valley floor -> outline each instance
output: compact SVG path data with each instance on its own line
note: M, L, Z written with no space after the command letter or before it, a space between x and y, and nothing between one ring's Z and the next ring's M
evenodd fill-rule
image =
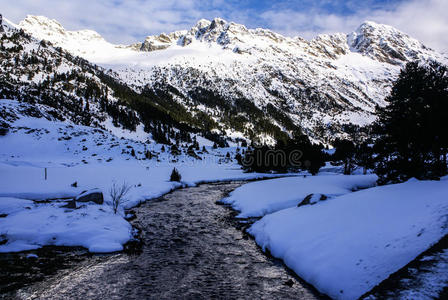
M240 230L231 210L214 203L243 182L235 182L224 184L207 184L175 191L158 199L146 202L135 209L136 219L132 221L133 226L141 229L142 248L135 255L123 253L110 256L105 260L92 258L71 269L63 271L37 284L25 287L12 294L12 298L25 299L36 297L43 299L206 299L214 298L225 299L319 299L324 298L310 286L285 269L282 263L265 255L247 235L244 231Z
M207 153L200 152L201 156L200 160L186 154L186 149L179 155L172 155L169 151L169 147L154 143L150 139L142 141L142 137L135 133L120 132L113 128L113 132L82 126L23 115L23 111L30 109L30 105L15 101L1 100L0 105L1 110L18 116L17 120L12 119L9 132L4 136L0 136L0 252L20 251L34 249L45 245L68 246L82 246L93 252L110 252L122 250L124 244L132 238L133 232L131 225L125 220L125 209L133 207L146 200L156 198L175 189L185 186L193 186L199 183L260 178L276 176L272 174L245 174L233 159L226 158L226 153L236 154L236 147L216 149L210 147L213 143L203 138L197 137L201 147L206 146ZM97 205L90 202L77 204L77 209L66 208L67 200L77 196L84 190L98 189L103 193L105 205ZM122 202L115 215L111 203L110 190L113 184L120 186L125 184L132 187ZM169 182L170 174L175 166L183 177L181 182ZM145 159L146 150L155 156L151 159Z
M235 147L212 149L210 141L198 137L201 150L204 145L207 152L198 151L201 160L188 155L186 149L181 147L182 154L174 155L149 139L142 138L142 131L131 135L123 131L98 129L21 114L27 109L26 104L2 100L0 108L20 117L9 119L11 128L0 140L0 252L12 252L36 249L45 245L62 246L80 246L97 253L120 251L125 243L132 239L136 232L127 219L126 210L150 199L155 199L179 187L195 186L199 183L275 177L275 174L244 173L231 157L240 150ZM405 183L375 187L376 175L356 175L346 176L336 173L334 168L324 168L319 175L293 174L286 178L273 179L245 184L232 192L220 201L239 211L238 218L262 249L280 259L299 276L325 294L336 299L356 299L405 266L448 234L448 177L438 181L420 181L412 179ZM210 206L199 207L193 196L184 195L191 205L168 201L155 204L150 214L160 229L171 225L163 223L165 204L167 209L179 205L170 222L182 222L184 210L194 215L205 208L213 212L217 207L214 202L224 197L225 193L218 193ZM76 204L76 208L65 207L68 200L79 195L83 190L97 189L104 194L104 204L99 205L89 202ZM111 202L110 189L114 183L120 185L126 183L131 189L115 214ZM434 272L446 273L445 252L435 255ZM169 182L169 176L175 166L182 176L182 182ZM442 281L431 291L437 295L448 286L447 278L440 277ZM200 233L207 225L199 216L191 225ZM173 234L181 233L188 240L188 232L182 233L189 224L172 226ZM265 282L246 282L255 288L269 288L270 279ZM185 264L184 257L179 257L173 261L163 261L169 265ZM225 265L229 253L223 253L216 262ZM163 250L170 245L186 241L167 240ZM127 268L138 267L138 262L127 263ZM148 150L153 154L152 160L144 157ZM215 276L213 269L202 276ZM210 254L221 246L218 241ZM246 255L241 249L235 255ZM425 299L425 295L419 294L418 299ZM269 268L257 272L271 272ZM152 276L158 276L156 267Z

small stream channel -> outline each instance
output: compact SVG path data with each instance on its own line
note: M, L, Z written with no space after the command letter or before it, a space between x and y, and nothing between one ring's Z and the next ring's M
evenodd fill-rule
M23 269L21 274L10 272L10 276L18 276L22 280L2 296L14 299L206 299L214 298L239 299L320 299L325 298L286 268L282 262L263 253L252 238L244 232L243 224L235 220L235 212L225 206L215 203L239 186L242 182L207 184L175 191L160 198L146 202L134 209L136 217L131 224L140 230L141 245L128 252L108 255L91 255L79 249L77 255L63 249L46 248L53 257L61 257L60 268L57 272L44 271L36 265L30 270ZM27 275L31 278L36 271L41 275L36 282L31 284L26 282ZM34 260L46 264L45 256Z

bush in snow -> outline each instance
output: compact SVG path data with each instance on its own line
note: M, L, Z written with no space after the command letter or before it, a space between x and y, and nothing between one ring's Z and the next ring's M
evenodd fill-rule
M171 151L170 151L172 155L176 156L181 154L181 152L178 147L179 146L174 145L171 147Z
M124 183L120 186L115 183L114 182L110 190L110 194L112 201L112 206L115 214L116 214L119 206L124 200L124 198L128 192L129 192L132 187L128 184L126 182L122 182Z
M235 156L235 161L236 159L237 163L241 165L242 163L242 155L239 153L238 152Z
M9 130L8 128L4 127L0 127L0 136L4 136L8 134Z
M172 171L172 172L170 176L170 181L175 181L180 182L181 178L182 178L180 173L179 172L175 167Z

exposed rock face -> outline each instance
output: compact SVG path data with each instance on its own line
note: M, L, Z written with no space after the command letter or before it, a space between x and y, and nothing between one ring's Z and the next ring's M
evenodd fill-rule
M67 203L63 206L62 207L70 209L76 209L76 203L75 199L71 199L73 200L67 201Z
M231 48L237 44L256 44L260 42L267 43L269 48L277 44L288 44L297 48L301 51L305 51L312 55L335 59L350 52L357 52L381 62L386 62L392 64L398 64L415 59L433 52L418 41L390 26L367 21L360 25L356 31L348 34L338 33L330 35L326 34L320 35L309 42L299 37L293 38L288 38L266 29L248 29L243 25L216 18L211 21L202 19L188 31L179 31L168 34L162 34L158 36L148 36L141 48L142 51L151 51L165 49L174 44L185 46L189 45L193 40L210 43L216 43L227 48Z
M375 121L375 105L384 106L386 97L400 69L406 62L417 59L424 60L434 59L444 63L448 62L448 58L426 47L418 41L390 26L367 22L361 24L357 30L348 34L342 33L318 36L310 41L297 37L286 37L266 29L249 29L242 25L220 19L198 21L193 27L187 30L147 37L143 42L125 46L109 44L96 34L88 31L67 32L57 22L41 17L27 17L19 26L29 33L48 40L72 53L112 69L122 81L138 91L148 91L153 94L162 94L171 100L184 106L185 110L210 115L226 131L248 137L254 136L253 129L258 124L249 118L254 112L247 107L254 106L263 112L271 122L290 134L299 127L315 141L328 142L339 136L347 137L346 131L352 124L362 126ZM245 120L236 126L229 119L229 107L234 109L234 116ZM269 140L269 134L256 136L262 141Z
M142 47L138 50L145 51L151 51L162 50L167 48L179 40L179 38L185 34L185 31L180 31L176 32L173 32L168 35L164 33L161 34L157 36L148 36L145 40L141 46Z
M354 32L347 36L349 45L353 49L367 56L382 62L398 65L404 62L418 59L421 54L428 51L428 48L418 41L390 26L379 24L372 22L365 22Z
M344 34L320 35L310 41L299 38L289 38L265 29L248 29L243 25L237 24L220 19L210 21L202 20L185 33L162 35L155 37L148 37L147 47L141 47L143 51L164 51L168 54L171 46L181 46L187 49L196 49L201 47L213 49L217 47L224 51L214 56L205 52L203 57L194 56L178 57L171 62L155 64L150 71L142 69L138 71L146 73L144 87L150 89L162 89L171 95L189 109L206 106L206 112L219 115L219 108L211 106L194 96L198 86L232 105L235 99L244 97L266 112L268 106L283 112L309 135L317 140L328 141L341 133L346 124L365 125L371 123L375 118L374 113L376 105L385 106L384 100L401 68L406 62L417 59L447 60L440 55L409 36L389 26L368 22L363 23L355 32ZM122 79L137 86L142 86L131 78L139 78L129 69L118 71ZM280 126L288 127L277 119ZM229 52L237 55L232 57Z

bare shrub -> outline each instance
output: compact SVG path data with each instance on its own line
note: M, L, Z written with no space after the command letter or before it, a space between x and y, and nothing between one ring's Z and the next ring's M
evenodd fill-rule
M114 182L109 192L112 200L112 206L115 214L116 214L119 206L124 200L124 198L129 191L133 187L125 182L124 182L120 185L119 185Z

